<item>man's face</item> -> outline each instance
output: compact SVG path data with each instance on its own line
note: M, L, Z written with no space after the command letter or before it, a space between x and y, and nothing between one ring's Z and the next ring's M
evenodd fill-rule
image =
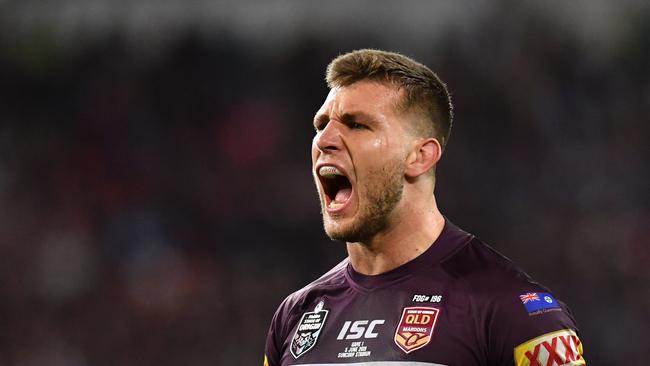
M396 88L378 82L360 81L348 86L332 89L324 103L315 116L314 123L317 132L312 144L312 154L313 172L320 199L325 230L330 238L350 242L356 242L368 240L386 227L396 206L401 201L404 182L404 169L409 140L405 118L396 108L404 93Z

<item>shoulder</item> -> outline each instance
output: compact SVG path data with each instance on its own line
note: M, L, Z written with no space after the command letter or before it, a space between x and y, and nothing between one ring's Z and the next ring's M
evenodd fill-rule
M455 280L458 289L462 289L465 295L485 309L499 310L499 308L520 312L524 315L528 315L526 309L533 309L529 306L523 306L532 301L536 302L538 297L545 302L554 306L561 304L555 301L549 289L534 280L516 264L479 239L474 238L465 245L460 247L441 262L441 266L446 273ZM553 299L549 303L547 299ZM542 308L544 304L539 304Z
M464 245L460 247L441 261L441 266L448 275L464 283L470 291L476 292L477 295L488 294L515 289L528 288L532 285L538 285L518 266L509 259L482 241L474 237Z
M300 289L287 296L278 308L274 321L280 321L284 323L290 322L290 318L296 314L301 314L306 311L323 292L333 289L345 287L347 282L345 275L346 270L349 260L346 258L334 267L317 279Z
M574 318L568 306L556 298L549 289L535 281L518 266L510 260L480 240L474 238L442 261L441 265L446 273L453 278L473 308L472 312L481 333L486 337L485 343L492 361L498 364L512 364L513 356L520 361L525 359L524 354L529 351L529 356L536 355L540 360L545 359L569 360L571 356L575 361L581 360L582 347L577 336L578 329ZM557 347L558 355L553 354L557 350L550 346Z
M271 365L279 364L290 332L299 321L303 313L314 309L315 303L319 296L325 292L335 290L338 288L345 288L346 284L345 273L347 267L348 261L347 259L341 262L319 278L297 291L287 296L279 306L272 319L267 338L265 351L268 362Z

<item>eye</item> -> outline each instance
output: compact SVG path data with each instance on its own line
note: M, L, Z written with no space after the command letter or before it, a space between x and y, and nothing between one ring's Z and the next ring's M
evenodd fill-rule
M364 129L368 128L364 125L359 123L353 122L351 122L349 126L351 130L352 129L356 129L354 130L360 129Z

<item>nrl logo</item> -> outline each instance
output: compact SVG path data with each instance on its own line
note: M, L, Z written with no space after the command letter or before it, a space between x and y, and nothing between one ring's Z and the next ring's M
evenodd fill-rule
M313 348L317 341L323 327L329 311L323 309L324 301L320 301L315 308L313 312L308 312L304 313L298 325L290 346L290 351L294 358L298 358Z

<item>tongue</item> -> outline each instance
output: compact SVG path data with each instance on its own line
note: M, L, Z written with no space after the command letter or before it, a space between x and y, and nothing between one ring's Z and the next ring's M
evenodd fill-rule
M343 203L347 201L350 197L352 191L350 187L346 187L338 190L335 197L334 201L337 203Z

